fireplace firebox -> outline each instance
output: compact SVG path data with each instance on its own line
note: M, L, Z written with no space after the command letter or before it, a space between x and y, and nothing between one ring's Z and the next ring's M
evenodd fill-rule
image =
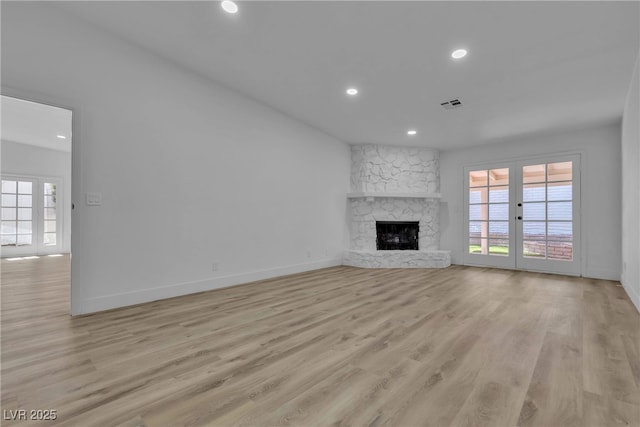
M381 221L376 221L377 246L377 250L419 250L418 242L419 240L419 222Z

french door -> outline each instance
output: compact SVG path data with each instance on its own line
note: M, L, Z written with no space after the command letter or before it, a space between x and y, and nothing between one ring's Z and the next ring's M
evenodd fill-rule
M577 275L581 272L580 263L580 155L571 155L495 164L481 167L469 167L465 169L465 205L464 262L468 265L488 266Z
M57 252L61 249L62 223L61 183L58 179L50 178L40 178L17 176L7 176L3 175L1 185L1 210L0 239L2 247L2 256L37 255Z

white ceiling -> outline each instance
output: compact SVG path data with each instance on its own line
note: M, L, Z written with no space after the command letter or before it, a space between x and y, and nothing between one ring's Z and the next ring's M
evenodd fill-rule
M1 140L32 145L60 151L71 152L72 112L65 109L5 96L1 96ZM65 136L67 139L59 139L58 135Z
M349 143L368 143L420 145L444 149L465 147L535 133L588 126L620 120L634 62L639 52L639 2L342 2L280 1L239 2L240 12L234 16L223 12L218 1L170 2L60 2L59 6L189 69L224 84ZM454 62L450 57L451 50L464 46L470 52L466 58ZM446 111L439 103L459 97L464 107ZM361 93L354 98L345 97L345 89L353 84ZM420 132L411 138L405 134L410 127Z

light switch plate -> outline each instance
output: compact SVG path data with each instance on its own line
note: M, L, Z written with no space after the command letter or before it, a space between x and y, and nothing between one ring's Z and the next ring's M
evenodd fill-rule
M102 205L102 194L100 193L88 193L90 192L86 193L86 204L89 206L98 206Z

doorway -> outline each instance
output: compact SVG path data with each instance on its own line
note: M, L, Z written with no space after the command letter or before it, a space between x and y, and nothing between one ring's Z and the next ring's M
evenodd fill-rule
M580 155L566 155L511 162L496 163L480 167L465 167L464 259L465 265L487 266L574 275L581 275L580 252Z
M7 279L5 272L13 278L20 277L20 283L14 283L16 287L2 286L2 301L14 301L15 309L19 309L20 293L12 293L14 289L28 290L44 270L51 268L60 280L56 282L57 302L69 313L71 288L70 279L71 227L72 120L71 110L2 95L1 171L0 236L3 278Z

